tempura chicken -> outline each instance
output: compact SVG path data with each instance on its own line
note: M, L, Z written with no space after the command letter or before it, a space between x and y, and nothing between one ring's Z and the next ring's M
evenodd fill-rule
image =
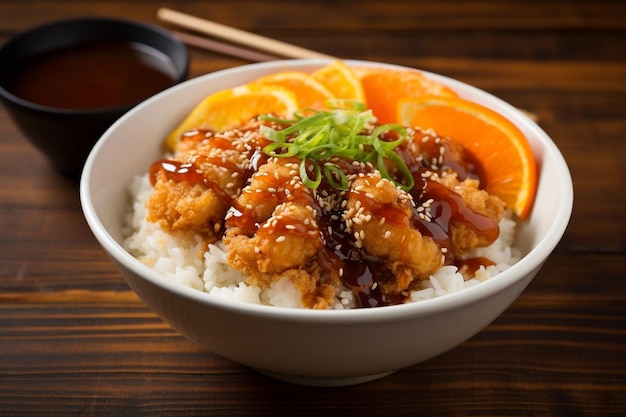
M319 214L312 204L314 200L313 191L305 187L292 166L292 161L272 158L251 177L249 185L244 188L226 217L227 232L224 237L224 243L229 246L228 259L229 263L250 277L261 278L266 275L279 274L288 269L299 268L303 265L322 248L319 229L316 220Z
M244 128L218 133L207 131L191 131L183 135L178 144L173 158L154 162L151 171L151 177L155 190L148 204L148 220L159 223L165 230L191 230L206 236L209 241L217 241L221 236L224 216L231 205L232 201L238 197L247 180L246 175L257 147L259 122L254 122Z
M383 294L397 294L408 289L413 280L427 278L443 265L442 250L431 237L425 236L412 225L413 209L411 196L396 186L390 181L381 177L377 170L367 175L355 178L347 195L347 205L344 217L349 232L353 234L359 247L369 254L380 258L391 273L384 277L383 281L379 282Z

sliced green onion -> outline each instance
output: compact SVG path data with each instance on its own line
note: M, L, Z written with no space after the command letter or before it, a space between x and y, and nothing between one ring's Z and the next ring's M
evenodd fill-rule
M400 183L394 180L392 180L395 184L404 190L407 191L411 190L414 187L415 183L413 176L410 170L402 158L398 154L394 152L390 152L385 156L393 162L400 172L405 180L407 184ZM390 178L388 174L386 178Z
M393 149L406 140L408 134L405 128L397 124L387 124L374 127L376 119L371 110L366 109L365 104L349 100L333 100L328 103L329 110L302 109L296 112L293 119L285 119L264 115L259 119L282 125L289 125L283 129L277 129L267 126L261 126L261 135L273 142L262 149L265 153L273 157L295 157L300 159L300 176L304 184L311 188L317 188L322 181L322 173L318 161L329 160L334 157L375 164L381 175L406 190L412 188L414 182L409 169L404 161ZM346 175L339 167L333 164L324 164L323 175L332 187L344 191L348 186ZM397 166L398 171L403 177L402 183L396 181L388 172L385 166L386 162L390 162ZM390 142L380 139L388 132L395 132L399 138Z
M329 163L324 166L323 172L326 179L330 185L334 188L342 191L347 189L349 185L348 181L344 172L336 165Z
M300 167L299 172L304 185L310 188L316 189L321 182L321 176L319 164L315 161L310 163L313 169L313 173L314 177L312 178L309 177L308 168L309 163L306 159L302 159L300 163Z
M300 150L296 144L288 142L274 142L264 147L264 152L270 156L277 157L292 157L298 155ZM277 150L284 150L280 152Z

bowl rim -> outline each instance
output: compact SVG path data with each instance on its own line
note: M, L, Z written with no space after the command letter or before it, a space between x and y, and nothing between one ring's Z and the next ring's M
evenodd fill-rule
M29 38L38 37L50 31L61 30L67 28L72 32L78 27L94 24L101 25L110 25L114 27L140 30L160 37L172 43L181 54L181 67L176 66L176 77L173 81L173 86L185 81L189 73L190 59L189 49L175 34L160 26L147 22L125 18L101 16L89 16L56 20L26 29L10 38L0 46L0 56L23 42L27 42ZM71 109L44 105L24 99L12 93L0 83L0 97L13 102L22 107L35 111L58 115L93 115L126 112L145 100L138 101L120 105L89 109ZM174 62L173 58L165 52L142 41L133 40L129 37L116 37L115 33L112 31L98 36L96 40L120 39L154 49ZM49 49L52 50L64 48L62 47Z
M569 169L563 156L556 145L546 132L525 114L510 104L485 91L451 78L425 70L420 71L451 86L461 86L500 106L515 117L515 123L522 125L538 137L553 161L562 186L560 190L558 207L555 220L538 243L516 263L496 276L477 285L444 296L397 305L365 309L327 310L317 310L261 305L222 299L201 291L165 280L157 272L142 264L122 247L107 231L96 215L90 193L91 173L100 149L104 146L117 127L143 108L175 91L210 82L217 78L259 70L269 70L275 68L296 68L328 64L333 59L286 59L245 65L221 70L191 79L163 91L141 103L123 116L107 130L93 148L85 164L80 183L80 198L85 218L95 237L106 251L123 266L150 283L187 299L240 314L247 314L284 321L319 322L338 324L348 324L366 321L388 321L432 314L459 307L483 299L503 290L541 266L562 238L569 222L573 207L573 185ZM406 69L410 67L373 61L342 59L348 65L373 65L385 67Z

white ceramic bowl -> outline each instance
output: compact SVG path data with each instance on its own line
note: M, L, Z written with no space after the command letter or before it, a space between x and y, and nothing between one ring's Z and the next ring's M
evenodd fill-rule
M102 137L88 158L81 179L80 195L86 219L96 238L144 303L172 327L210 351L278 379L299 384L333 386L354 384L375 379L438 355L460 344L484 328L504 311L528 285L561 238L569 221L573 203L573 192L570 174L562 155L546 133L520 111L495 97L468 85L439 75L429 75L447 84L464 97L495 109L513 121L529 138L539 166L539 183L535 206L529 219L517 231L516 244L525 255L518 263L492 279L456 293L410 304L370 309L327 311L302 310L228 302L199 291L169 282L131 256L122 246L124 218L128 203L128 188L134 176L146 173L151 163L160 157L164 138L202 98L215 91L243 84L256 77L288 69L311 70L327 63L323 60L287 60L243 66L198 77L171 88L140 104L115 123ZM385 65L371 62L345 61L349 64Z

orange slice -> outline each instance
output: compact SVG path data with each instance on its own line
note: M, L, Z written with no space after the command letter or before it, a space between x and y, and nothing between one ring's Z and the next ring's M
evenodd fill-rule
M362 84L365 94L367 107L371 109L380 123L390 123L395 122L397 105L398 101L406 97L417 97L427 95L438 95L454 97L458 95L448 87L434 80L417 70L363 67L353 69Z
M502 115L480 104L460 98L432 96L417 98L407 98L400 101L397 108L397 121L403 125L431 129L443 136L448 136L457 141L474 154L481 163L486 176L485 189L492 194L498 196L522 219L527 217L531 209L535 197L537 180L536 163L529 143L526 137L515 125Z
M210 95L197 105L178 127L173 130L166 138L166 145L170 150L174 149L181 135L187 131L194 129L207 129L219 132L245 124L252 118L261 114L271 113L281 117L290 117L298 107L298 102L293 92L277 86L259 86L245 85L219 91Z
M365 93L361 82L354 72L346 65L341 61L336 61L312 72L312 77L323 85L333 94L335 98L344 99L365 103Z
M284 71L268 75L252 81L250 85L266 85L282 87L291 91L295 94L300 108L314 108L321 109L326 107L326 103L329 99L333 98L333 94L323 85L317 81L308 73L297 71Z

